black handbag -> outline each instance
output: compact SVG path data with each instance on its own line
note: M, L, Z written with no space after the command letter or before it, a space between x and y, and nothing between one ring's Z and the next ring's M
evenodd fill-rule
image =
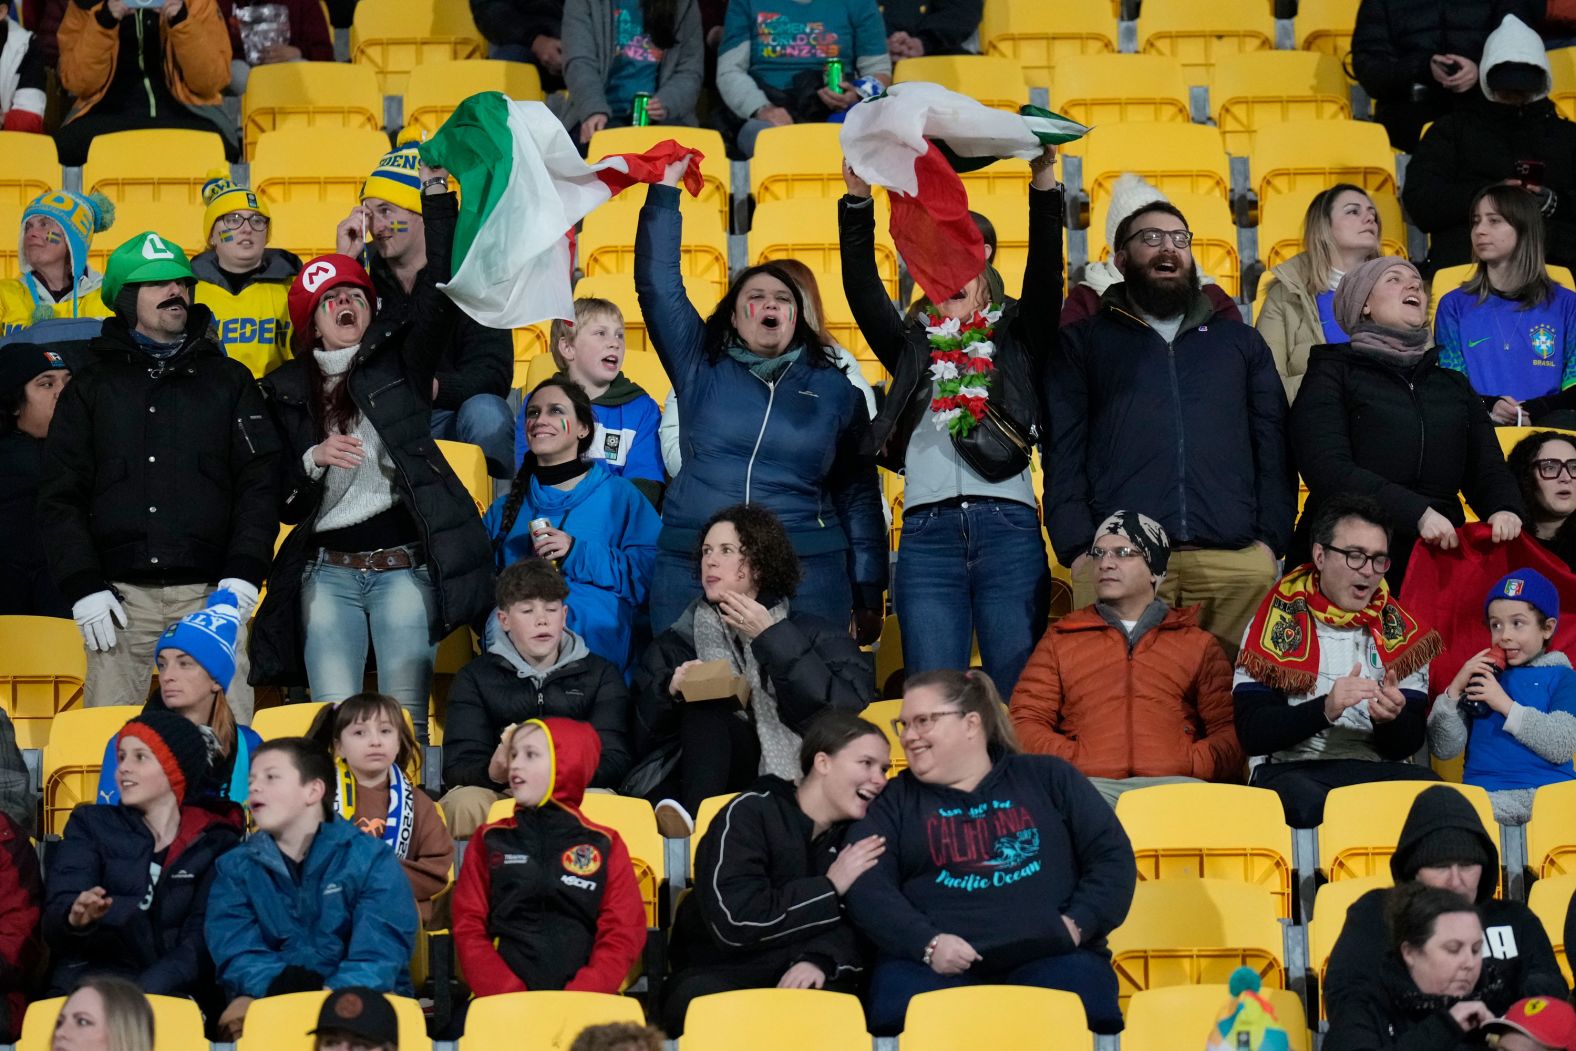
M961 458L979 475L990 482L1002 482L1019 474L1029 466L1031 457L1030 438L1023 433L1019 425L991 401L987 400L985 415L966 436L952 436L953 445Z

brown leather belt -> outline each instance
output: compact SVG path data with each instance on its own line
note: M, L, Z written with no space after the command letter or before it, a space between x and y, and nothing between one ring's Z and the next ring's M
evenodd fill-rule
M321 553L322 560L325 564L365 571L379 572L415 568L422 564L421 549L413 544L399 547L383 549L367 552L340 552L323 549Z

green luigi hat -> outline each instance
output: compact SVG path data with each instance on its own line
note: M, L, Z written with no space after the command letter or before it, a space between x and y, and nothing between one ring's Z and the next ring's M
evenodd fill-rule
M101 291L103 301L119 314L127 313L127 305L120 302L123 292L138 284L177 280L196 281L195 275L184 251L176 244L150 230L131 237L111 253L106 263Z

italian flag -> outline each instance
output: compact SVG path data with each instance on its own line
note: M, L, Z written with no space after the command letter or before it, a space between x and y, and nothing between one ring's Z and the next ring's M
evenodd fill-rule
M521 327L552 318L573 319L571 242L566 235L591 211L632 184L660 182L667 165L685 156L694 157L683 183L693 196L701 191L700 152L668 139L642 154L613 155L589 164L580 157L565 128L543 103L515 101L498 92L483 92L465 99L437 132L419 148L427 165L446 168L461 184L461 207L455 237L452 280L441 287L464 312L484 326L504 329Z
M969 214L967 194L958 172L974 171L1002 158L1033 159L1048 145L1059 145L1082 137L1088 127L1037 107L1025 106L1016 114L990 108L969 97L932 83L910 82L892 86L884 93L859 103L848 112L841 133L841 144L848 166L865 181L891 190L891 235L910 273L933 304L950 297L985 269L984 243Z

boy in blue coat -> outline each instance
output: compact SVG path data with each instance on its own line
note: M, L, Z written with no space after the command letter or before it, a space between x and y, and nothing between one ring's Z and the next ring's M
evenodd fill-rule
M1544 649L1555 630L1559 614L1558 593L1553 583L1532 568L1522 568L1505 575L1486 596L1484 607L1491 645L1467 660L1428 716L1428 737L1431 754L1447 760L1466 752L1463 781L1488 789L1495 819L1502 824L1524 824L1528 819L1535 789L1547 784L1576 779L1571 756L1576 752L1576 673L1565 654Z
M228 1005L218 1021L221 1038L233 1041L239 1037L247 1010L255 997L357 985L407 995L412 991L408 967L419 923L412 891L394 852L334 813L334 763L321 745L303 738L283 738L264 743L252 757L249 804L258 833L222 859L210 895L205 934Z

